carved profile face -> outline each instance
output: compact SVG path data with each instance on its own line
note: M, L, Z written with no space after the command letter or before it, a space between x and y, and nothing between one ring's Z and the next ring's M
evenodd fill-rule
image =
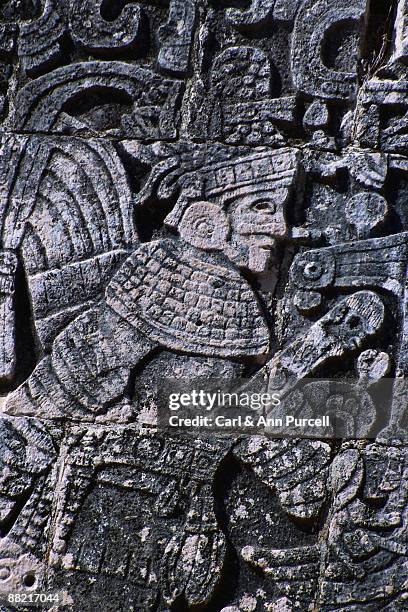
M284 214L284 208L282 204L276 201L276 194L271 190L254 193L250 193L238 198L230 205L228 209L232 232L242 243L260 248L272 248L275 244L276 240L284 237L287 233L287 226Z
M180 236L188 242L199 248L206 250L221 250L238 266L258 273L264 271L272 254L277 241L283 238L287 232L287 226L284 214L284 204L276 196L276 190L263 190L236 196L229 204L205 202L194 202L187 209L178 228Z
M269 189L239 196L228 206L228 213L231 229L231 244L239 250L242 260L238 264L255 272L260 272L264 271L269 261L277 242L286 236L288 227L285 218L283 202L277 198L276 190Z
M364 339L374 333L379 329L382 324L384 316L384 308L383 304L374 293L368 292L359 292L335 306L322 320L322 325L325 331L332 339L332 341L338 341L348 350L353 350L360 347Z
M238 267L257 273L265 272L277 243L288 235L288 226L285 216L295 185L299 167L298 152L291 149L269 152L263 151L215 163L218 151L214 151L214 158L208 166L204 166L190 173L182 173L178 183L180 191L176 204L164 220L166 227L179 233L181 237L194 246L207 250L220 250Z

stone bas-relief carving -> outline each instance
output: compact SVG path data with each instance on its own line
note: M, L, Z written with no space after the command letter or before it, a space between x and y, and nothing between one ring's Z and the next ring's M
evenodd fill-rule
M46 607L53 610L271 612L295 610L402 611L408 608L406 394L403 383L408 370L407 325L408 166L407 127L407 1L271 0L145 0L123 1L8 0L0 8L0 609L33 610L28 600L10 600L7 595L58 594ZM157 382L164 378L250 379L282 394L284 409L301 416L319 402L337 423L329 432L314 431L305 439L272 437L268 428L255 434L163 431L157 425ZM388 376L386 398L374 392Z

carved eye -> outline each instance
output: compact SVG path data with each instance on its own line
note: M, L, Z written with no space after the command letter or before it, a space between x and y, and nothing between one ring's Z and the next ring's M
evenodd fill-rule
M258 202L254 202L251 206L252 210L257 211L255 212L267 211L273 213L276 211L276 207L274 203L269 201L256 201Z
M350 329L355 329L360 326L361 322L361 318L359 316L355 315L351 315L348 319L348 321L347 322Z

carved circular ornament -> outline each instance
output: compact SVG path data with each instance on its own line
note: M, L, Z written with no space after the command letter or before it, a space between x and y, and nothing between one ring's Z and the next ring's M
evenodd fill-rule
M333 257L328 253L323 254L318 251L309 251L296 257L292 266L291 273L296 286L302 289L314 289L325 288L331 284L335 275L335 262Z
M388 212L388 204L384 197L376 193L359 193L348 200L345 210L347 221L352 225L356 227L360 234L364 235L368 235L370 231L374 229L384 221Z

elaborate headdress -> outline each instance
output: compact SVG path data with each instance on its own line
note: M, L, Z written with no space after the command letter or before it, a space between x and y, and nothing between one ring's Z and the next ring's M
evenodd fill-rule
M136 200L136 205L144 205L156 199L166 201L176 196L177 202L165 220L165 224L173 229L177 227L185 211L193 201L207 200L224 205L236 196L243 195L249 190L264 191L273 189L277 194L277 199L286 199L289 191L294 182L298 167L298 153L293 149L287 148L275 150L259 149L255 153L246 147L228 148L219 146L197 145L193 148L187 144L177 148L159 146L154 152L152 148L139 147L131 152L142 162L148 164L154 163L154 154L168 156L155 164Z

